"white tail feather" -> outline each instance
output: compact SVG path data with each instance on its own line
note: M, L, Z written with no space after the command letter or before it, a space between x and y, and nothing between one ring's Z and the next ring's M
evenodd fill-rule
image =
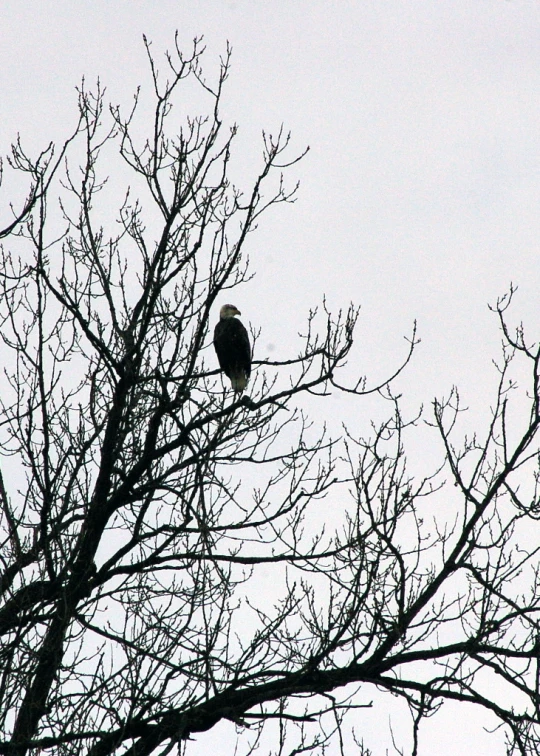
M242 373L235 375L231 375L230 379L231 381L231 385L234 391L240 393L244 391L246 387L247 383L247 379L244 373Z

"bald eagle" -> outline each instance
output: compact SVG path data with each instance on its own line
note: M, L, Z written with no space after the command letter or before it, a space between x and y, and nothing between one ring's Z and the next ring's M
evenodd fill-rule
M240 312L234 305L226 304L220 309L220 319L215 328L213 342L220 366L223 371L230 379L233 390L238 393L244 392L250 375L251 365L251 347L247 331L241 321L235 318Z

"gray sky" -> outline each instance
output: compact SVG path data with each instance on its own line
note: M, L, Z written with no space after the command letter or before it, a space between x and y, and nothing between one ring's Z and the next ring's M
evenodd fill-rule
M261 130L276 131L283 122L299 151L310 144L310 155L289 174L303 183L295 206L273 209L250 240L256 278L233 298L247 322L262 328L259 354L286 358L309 309L326 295L332 307L346 306L350 299L363 306L352 370L379 379L400 360L413 319L417 319L422 343L400 386L413 400L428 402L458 382L469 405L488 409L486 390L494 382L490 359L498 354L498 325L486 306L506 291L511 280L519 286L514 312L516 321L523 319L533 341L540 328L538 294L540 287L540 3L532 0L382 0L376 1L254 0L181 2L126 0L31 2L4 0L0 7L0 152L4 155L17 132L33 149L67 136L76 119L76 87L83 74L91 85L98 75L107 86L111 100L128 105L136 85L150 86L141 33L153 41L156 57L171 44L176 27L187 50L194 35L205 34L209 73L229 40L233 47L233 66L225 96L224 115L241 126L238 144L239 174L248 181L258 166ZM454 727L436 719L433 746L438 754L495 754L494 740L461 741ZM366 727L377 729L383 720L366 715ZM2 192L0 202L4 208L11 198Z
M0 144L5 147L18 131L35 148L66 134L75 120L75 87L83 74L91 84L99 74L112 100L128 104L136 84L150 85L141 40L143 31L153 42L156 55L170 45L176 27L187 47L195 34L204 34L208 45L207 70L211 70L228 39L233 47L233 67L225 100L225 114L240 125L238 152L248 178L257 166L261 129L276 130L282 122L292 130L296 147L311 146L307 159L290 175L303 181L297 205L279 209L269 215L250 245L258 279L238 295L238 305L255 325L263 327L263 341L285 348L288 335L325 292L334 308L351 300L363 304L358 359L362 370L377 376L392 364L414 317L418 319L422 344L410 377L426 399L458 382L473 386L480 369L487 369L498 340L496 325L486 307L514 281L520 287L515 314L538 329L536 297L539 288L540 106L540 3L522 0L339 2L243 2L127 2L94 0L90 2L3 2L0 12Z

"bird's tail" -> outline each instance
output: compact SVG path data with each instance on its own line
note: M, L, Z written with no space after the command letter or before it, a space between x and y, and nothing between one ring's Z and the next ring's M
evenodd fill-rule
M231 374L230 378L232 387L234 391L238 393L242 393L245 389L247 384L247 378L244 372L240 372Z

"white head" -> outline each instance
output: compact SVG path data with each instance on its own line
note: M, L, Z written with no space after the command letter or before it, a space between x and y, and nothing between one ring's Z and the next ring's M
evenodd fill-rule
M227 319L232 318L236 315L240 315L241 313L234 305L226 304L221 307L220 312L220 319Z

